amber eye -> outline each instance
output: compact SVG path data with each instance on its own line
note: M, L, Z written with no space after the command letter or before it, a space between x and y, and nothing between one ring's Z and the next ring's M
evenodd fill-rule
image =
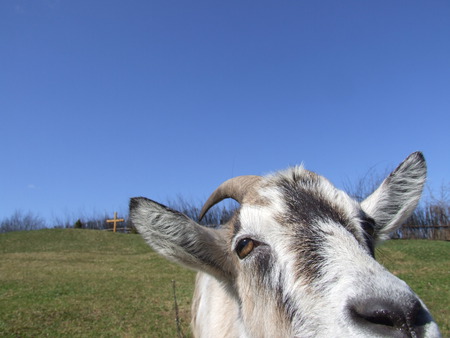
M248 254L250 254L256 245L254 241L252 239L248 238L243 238L245 239L241 239L237 244L235 249L237 254L240 259L244 259Z

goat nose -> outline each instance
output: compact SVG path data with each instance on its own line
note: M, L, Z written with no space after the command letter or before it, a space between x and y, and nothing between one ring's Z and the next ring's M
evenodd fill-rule
M350 311L352 318L359 327L366 331L377 335L393 337L421 337L423 334L423 328L431 319L427 311L422 306L418 300L414 299L399 304L389 300L377 299L369 299L364 301L359 301L353 302L350 306Z

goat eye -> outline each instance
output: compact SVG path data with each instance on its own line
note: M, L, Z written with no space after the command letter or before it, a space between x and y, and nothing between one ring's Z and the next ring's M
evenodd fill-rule
M240 259L244 259L247 255L251 253L255 246L256 246L254 241L252 239L248 238L244 238L237 243L236 249L235 249L237 254Z

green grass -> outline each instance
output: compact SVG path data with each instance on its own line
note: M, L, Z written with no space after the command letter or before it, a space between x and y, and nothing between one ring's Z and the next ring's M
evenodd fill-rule
M406 240L394 240L387 242L377 250L378 255L377 257L378 261L394 274L408 283L408 284L420 297L425 303L431 312L438 324L444 337L450 337L450 242L446 241Z
M177 284L177 297L183 333L189 336L190 309L195 273L168 262L151 251L140 236L85 230L46 230L0 234L0 335L9 337L66 336L177 337L171 279L175 279ZM378 259L390 270L404 280L420 295L432 312L440 327L444 336L450 336L450 314L449 310L450 296L450 243L431 241L391 241L378 250Z
M84 230L44 230L38 231L11 233L0 235L0 336L131 336L176 337L175 317L173 307L172 279L177 280L177 297L180 309L180 314L184 333L189 331L191 297L194 283L194 273L169 263L152 252L139 236Z

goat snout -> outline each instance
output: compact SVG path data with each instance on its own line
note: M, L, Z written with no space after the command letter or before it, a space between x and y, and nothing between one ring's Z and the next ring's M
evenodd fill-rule
M393 301L381 299L367 299L353 302L349 305L349 309L351 317L358 327L367 332L371 335L404 338L416 338L424 336L424 326L432 320L428 313L417 299L411 299L400 304L394 303Z

